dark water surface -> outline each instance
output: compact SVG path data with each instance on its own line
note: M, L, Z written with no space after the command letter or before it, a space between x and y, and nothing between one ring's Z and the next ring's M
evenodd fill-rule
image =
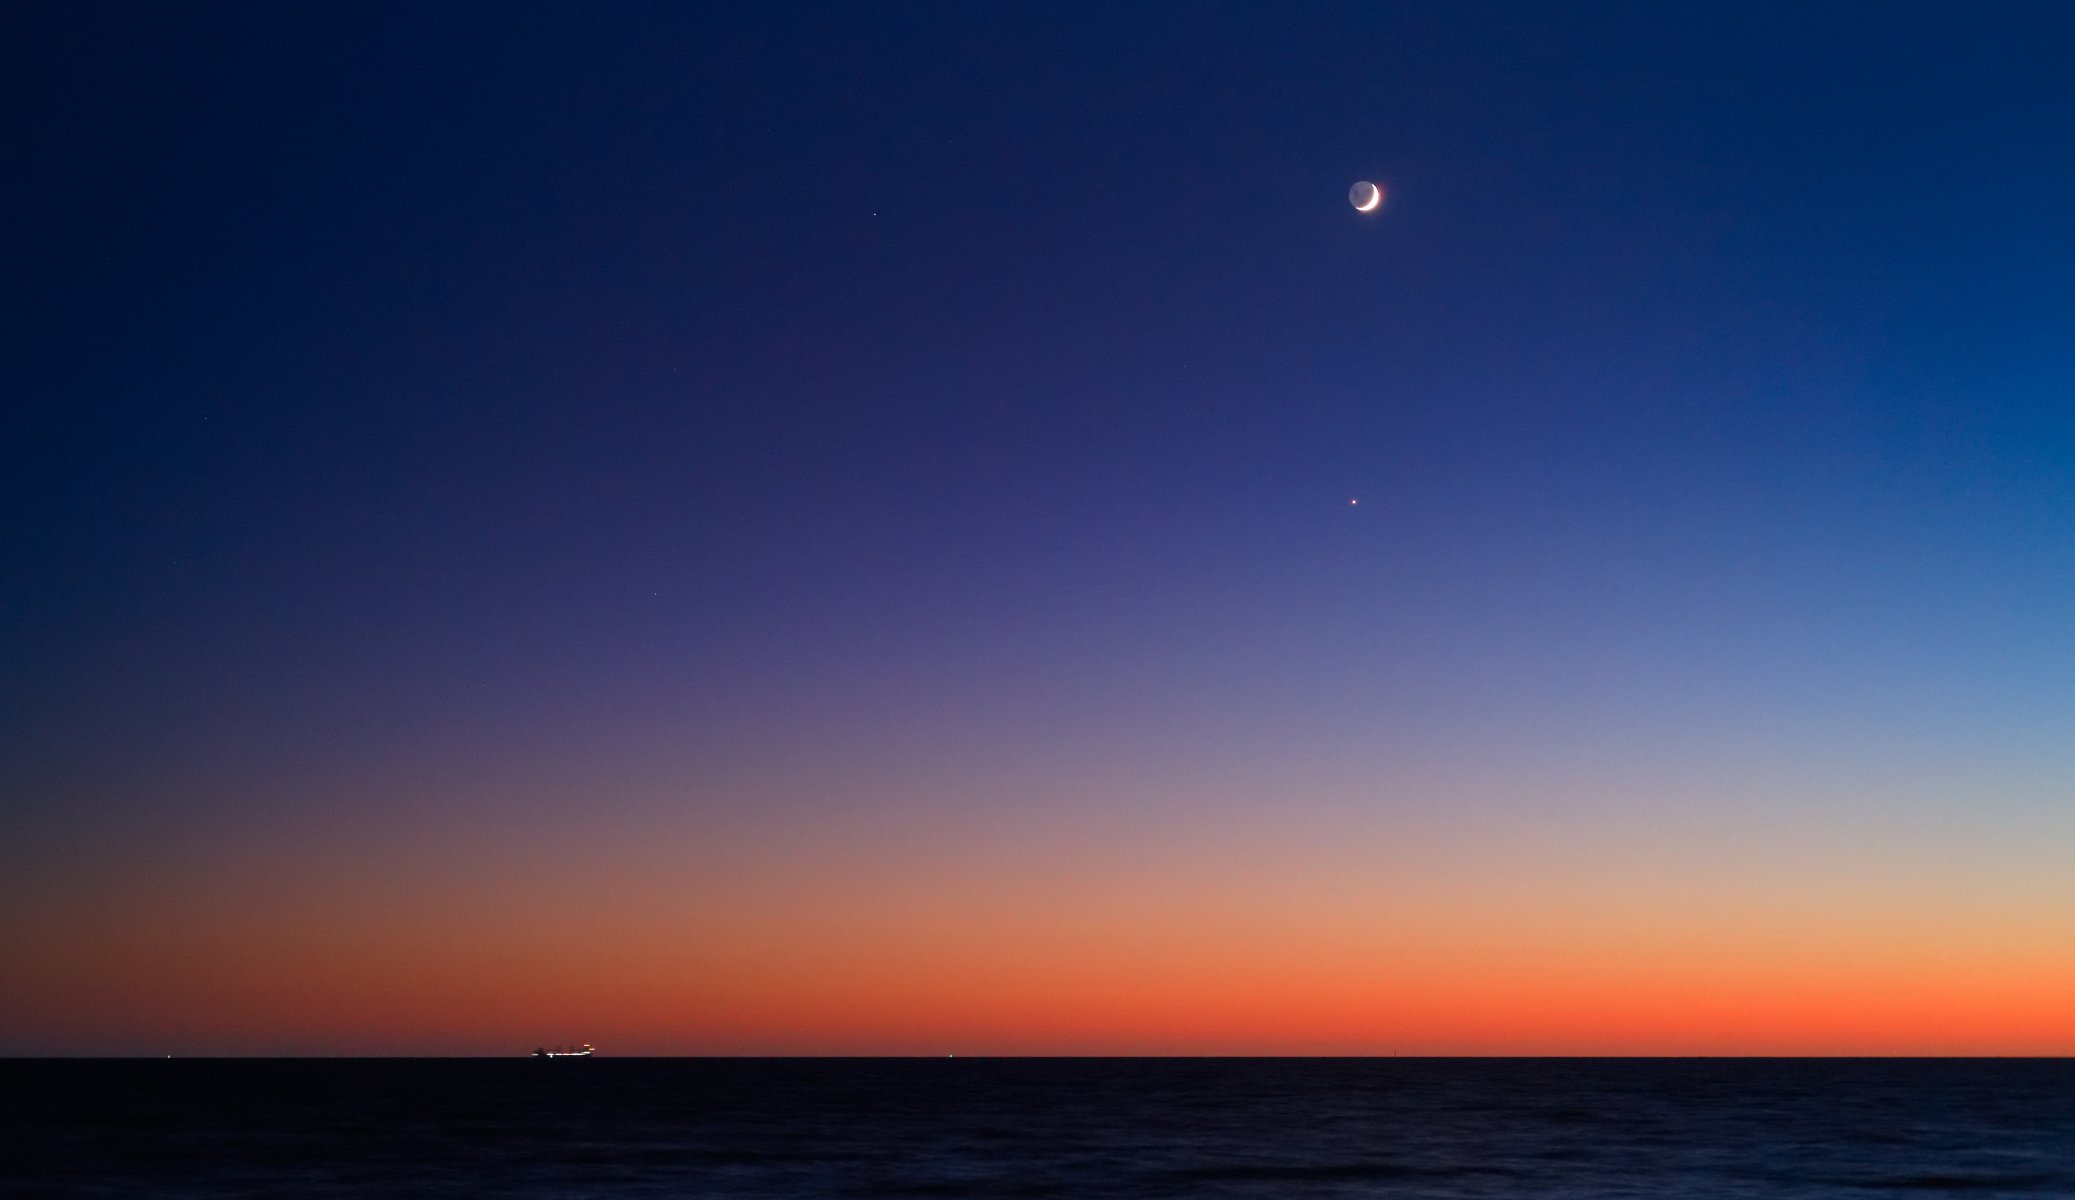
M1686 1197L2075 1196L2075 1062L2063 1060L603 1060L232 1060L0 1061L0 1190L11 1196L1014 1197Z

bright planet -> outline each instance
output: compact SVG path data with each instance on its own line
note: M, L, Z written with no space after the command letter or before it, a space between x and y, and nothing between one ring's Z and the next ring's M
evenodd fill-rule
M1348 196L1350 204L1358 211L1366 213L1376 211L1382 204L1384 197L1384 189L1381 185L1368 181L1359 181L1351 187Z

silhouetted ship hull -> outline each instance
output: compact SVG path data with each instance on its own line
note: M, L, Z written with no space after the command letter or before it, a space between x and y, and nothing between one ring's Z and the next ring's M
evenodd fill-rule
M533 1053L533 1057L543 1059L573 1057L588 1057L593 1055L594 1049L589 1043L577 1046L538 1047Z

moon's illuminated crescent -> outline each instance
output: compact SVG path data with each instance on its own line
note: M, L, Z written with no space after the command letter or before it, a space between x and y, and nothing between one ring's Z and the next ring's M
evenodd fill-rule
M1349 201L1357 211L1365 213L1372 212L1378 209L1382 203L1384 194L1381 186L1367 181L1359 181L1350 189Z

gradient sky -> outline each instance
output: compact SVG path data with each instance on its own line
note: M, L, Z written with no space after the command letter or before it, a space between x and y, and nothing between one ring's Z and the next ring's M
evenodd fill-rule
M569 1040L620 1053L2075 1053L2075 71L2067 5L1189 4L30 6L10 18L6 414L0 445L0 1053L514 1053ZM1356 178L1387 181L1388 207L1365 219L1344 198Z

